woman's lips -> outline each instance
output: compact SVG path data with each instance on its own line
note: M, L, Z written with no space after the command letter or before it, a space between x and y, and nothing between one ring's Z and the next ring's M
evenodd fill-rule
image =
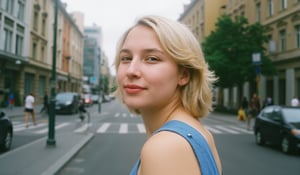
M138 93L144 90L145 90L145 88L137 85L132 85L134 84L130 85L126 85L124 86L125 92L129 94L133 94Z

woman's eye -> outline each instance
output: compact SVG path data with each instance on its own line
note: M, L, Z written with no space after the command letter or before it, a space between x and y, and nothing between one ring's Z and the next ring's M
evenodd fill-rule
M157 62L160 60L156 57L151 56L149 58L148 56L145 60L146 62L155 63L153 62Z
M121 62L129 62L133 59L130 57L122 56L124 57L121 57L120 61L121 59Z

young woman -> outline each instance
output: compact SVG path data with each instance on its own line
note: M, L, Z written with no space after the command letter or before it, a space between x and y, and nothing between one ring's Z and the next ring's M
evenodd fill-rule
M213 175L221 174L222 170L220 159L215 144L212 134L206 129L199 119L207 115L212 108L212 94L211 90L212 84L216 79L213 74L208 68L197 40L194 37L188 28L178 22L158 16L146 16L139 19L136 24L129 29L127 31L121 39L118 46L115 63L117 71L118 87L117 93L130 110L141 115L143 119L148 139L143 146L140 153L140 158L131 172L132 175Z

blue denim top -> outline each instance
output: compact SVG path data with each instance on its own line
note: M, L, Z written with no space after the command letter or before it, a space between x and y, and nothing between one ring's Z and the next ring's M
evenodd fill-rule
M170 131L178 134L185 138L189 143L191 146L198 161L198 162L201 172L202 175L219 175L219 171L218 170L217 165L213 156L210 148L207 142L203 136L196 130L190 126L180 121L174 120L168 122L155 132L154 134L161 131ZM140 158L136 163L132 170L131 169L130 175L137 175L137 173L140 163Z

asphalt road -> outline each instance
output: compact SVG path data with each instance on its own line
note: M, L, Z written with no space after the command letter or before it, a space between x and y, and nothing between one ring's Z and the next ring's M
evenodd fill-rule
M60 171L59 175L99 174L119 175L128 174L137 159L141 147L145 140L145 134L138 131L134 126L142 122L138 116L133 117L128 113L124 107L115 102L110 102L106 109L106 115L97 121L98 125L110 124L110 127L103 133L98 133L99 127L92 128L91 130L96 133L94 139L84 148ZM212 114L212 116L203 120L207 127L209 127L215 138L222 162L223 166L224 174L237 175L267 175L265 174L280 175L284 174L293 175L298 175L300 171L300 155L286 155L280 152L280 150L271 146L259 146L255 144L254 137L252 131L247 131L245 123L238 122L233 118L228 119L228 116L220 116L220 114ZM121 132L123 126L128 126L127 132Z

